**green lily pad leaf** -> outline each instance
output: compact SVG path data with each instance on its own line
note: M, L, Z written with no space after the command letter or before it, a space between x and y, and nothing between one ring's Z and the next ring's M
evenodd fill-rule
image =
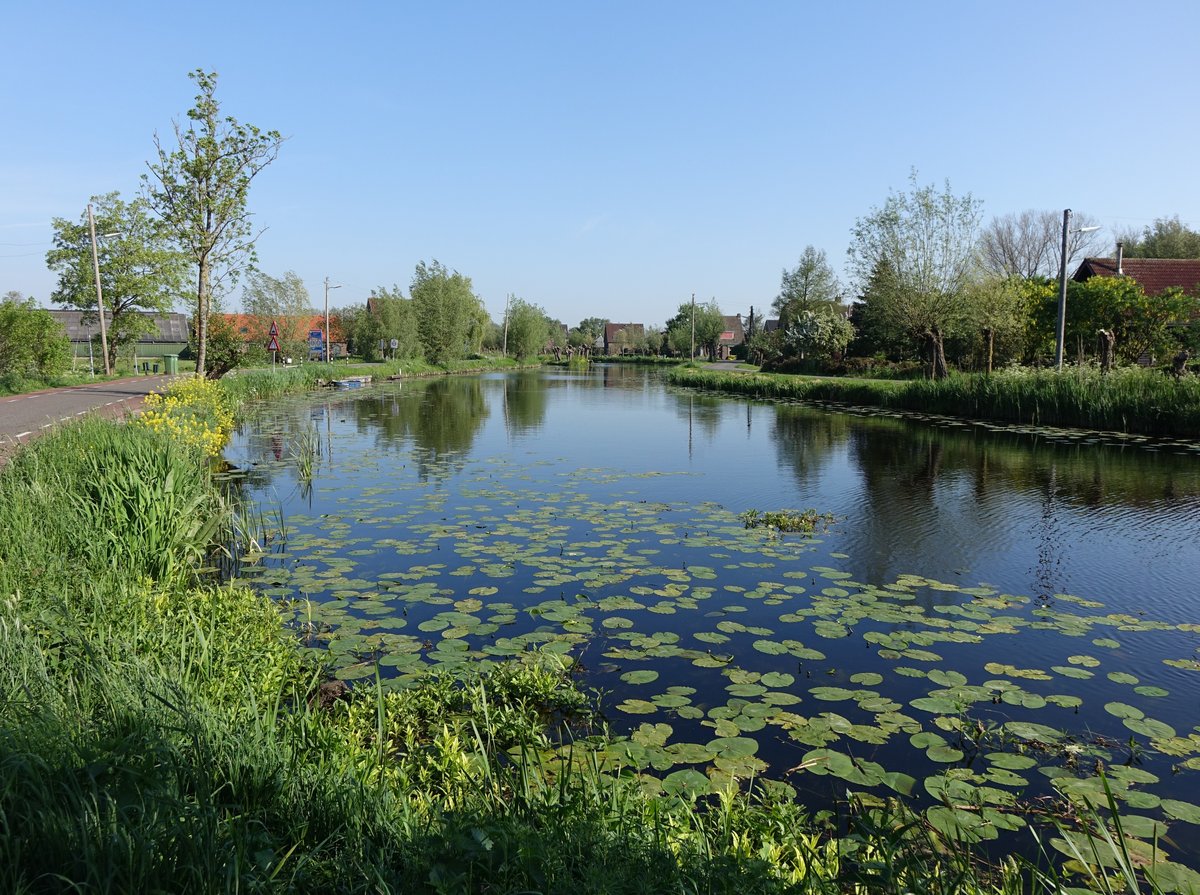
M1125 672L1109 672L1107 675L1108 679L1119 684L1137 684L1141 681L1135 676Z
M838 777L843 777L855 771L853 761L845 754L824 748L819 748L806 753L803 757L801 764L807 772L819 775L831 774Z
M1121 702L1108 702L1104 707L1105 711L1114 716L1123 719L1140 719L1144 717L1144 713L1140 709Z
M489 596L498 593L498 588L493 586L479 586L468 590L468 594L479 596Z
M1135 732L1151 738L1170 738L1175 736L1175 729L1160 721L1150 718L1125 718L1122 722L1124 726Z
M861 672L850 676L850 681L857 684L870 687L882 683L884 679L882 675L872 672Z
M920 697L910 701L910 705L920 710L935 714L947 715L958 714L962 709L961 703L947 697Z
M664 751L677 763L692 764L705 763L712 759L714 753L710 749L695 743L678 743L666 747Z
M935 806L927 809L925 816L930 825L943 836L952 841L959 841L970 843L997 838L999 834L995 826L986 822L978 814L960 809L943 806Z
M1169 691L1161 687L1157 686L1143 685L1134 688L1134 692L1142 696L1158 698L1159 697L1165 697L1169 695Z
M916 782L915 778L907 774L896 772L888 772L882 775L881 782L895 791L902 795L908 796L912 795Z
M783 644L779 642L764 639L760 639L753 642L753 647L759 651L771 655L781 655L788 652L788 648Z
M1099 660L1087 655L1074 655L1069 657L1067 661L1072 665L1079 665L1087 667L1095 667L1100 664Z
M1120 647L1120 643L1112 638L1099 638L1092 641L1093 645L1105 648L1116 649Z
M856 696L856 691L849 690L840 687L826 686L819 686L812 688L809 692L812 697L825 701L842 701L852 699Z
M727 642L730 638L723 634L716 632L698 632L693 635L699 641L716 644Z
M937 745L929 748L926 752L927 757L932 761L943 763L952 763L960 761L964 757L964 753L960 750L947 745Z
M1200 824L1200 806L1188 802L1171 799L1162 799L1161 807L1165 814L1172 818L1193 824Z
M1035 740L1043 742L1055 742L1063 737L1062 732L1046 725L1031 722L1009 721L1003 725L1005 730L1012 735L1024 740Z
M662 790L670 794L692 799L711 792L711 782L707 776L693 769L683 769L669 774L662 782Z
M769 688L778 688L787 687L793 684L795 680L794 676L790 674L781 672L769 672L761 676L761 683Z
M1088 679L1094 676L1094 673L1085 669L1071 666L1054 665L1051 669L1058 674L1075 679Z
M637 699L627 699L616 707L619 710L628 714L653 714L659 711L659 707L652 703L645 700Z
M710 751L726 758L742 758L753 755L757 752L759 745L754 738L740 737L727 737L715 739L709 742L706 747Z
M927 675L930 681L942 687L951 688L963 686L967 683L967 677L956 671L949 671L941 669L931 669Z
M659 677L659 672L652 670L644 669L627 672L621 675L621 679L627 683L634 684L640 684L652 682Z
M1075 708L1082 705L1083 701L1080 697L1057 694L1045 697L1046 702L1066 708Z

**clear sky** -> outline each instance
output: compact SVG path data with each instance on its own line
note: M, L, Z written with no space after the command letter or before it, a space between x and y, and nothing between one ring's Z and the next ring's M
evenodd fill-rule
M908 173L984 200L985 217L1030 209L1075 209L1095 216L1112 232L1176 214L1200 230L1200 114L1196 70L1200 3L1045 0L906 2L428 2L69 3L31 0L0 6L0 293L16 289L47 304L55 277L44 266L52 216L78 218L92 194L136 195L155 132L166 135L193 103L192 69L216 70L223 113L289 136L277 161L254 183L250 204L261 227L260 267L270 275L296 270L319 307L324 277L345 287L330 295L334 306L363 301L373 286L398 284L406 292L417 261L437 259L469 276L495 318L512 292L571 325L588 316L661 325L689 295L716 299L727 313L766 308L807 244L824 249L840 274L853 222L907 184Z

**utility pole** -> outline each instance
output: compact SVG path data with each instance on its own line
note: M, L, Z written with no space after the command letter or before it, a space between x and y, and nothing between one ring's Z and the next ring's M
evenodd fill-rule
M105 376L111 375L111 369L107 342L106 325L102 296L102 290L98 260L98 252L92 203L88 203L87 209L93 261L101 339Z
M340 284L331 286L328 275L324 281L325 343L326 364L331 363L330 327L329 302L329 291L332 289L341 288Z
M509 318L509 307L512 294L510 293L506 295L506 302L504 318L503 346L502 350L505 357L507 357L507 337Z
M690 360L695 361L695 294L693 291L691 298L691 339Z

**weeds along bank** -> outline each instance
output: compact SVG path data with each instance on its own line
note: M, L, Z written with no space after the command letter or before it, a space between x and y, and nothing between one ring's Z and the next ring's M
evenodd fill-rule
M0 474L0 786L0 891L11 892L651 892L943 892L1054 891L1055 881L1011 862L982 872L963 849L938 840L898 810L863 809L842 820L839 837L804 815L780 784L729 785L717 796L692 797L686 772L661 782L624 772L611 756L591 698L579 690L564 659L533 653L520 662L479 665L464 677L432 676L410 689L389 693L375 683L352 692L324 680L270 600L245 589L214 585L201 576L215 545L250 537L210 478L206 456L235 411L238 391L194 380L177 386L131 425L92 420L48 435L22 451ZM262 394L247 376L241 395Z
M1188 376L1177 379L1157 371L1131 368L1102 375L1095 370L1036 371L1014 370L985 375L954 375L947 379L914 381L812 378L773 374L731 374L684 368L667 373L673 384L760 397L832 402L916 411L1028 425L1087 428L1167 437L1196 438L1200 433L1200 377Z

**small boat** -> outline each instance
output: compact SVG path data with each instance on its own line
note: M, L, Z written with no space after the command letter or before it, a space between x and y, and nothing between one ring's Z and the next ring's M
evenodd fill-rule
M364 387L372 382L373 377L369 375L363 376L349 377L342 379L333 380L332 384L335 388L342 389L355 389Z

